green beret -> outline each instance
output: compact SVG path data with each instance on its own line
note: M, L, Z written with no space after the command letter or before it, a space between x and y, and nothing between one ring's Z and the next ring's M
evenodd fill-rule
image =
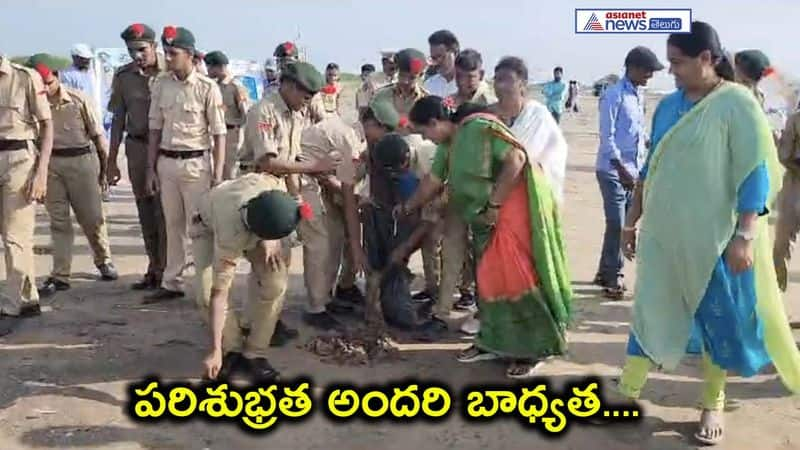
M317 93L324 86L324 78L320 72L311 64L304 62L295 62L288 65L282 73L282 77L285 77L291 79L297 83L308 92L313 93Z
M38 53L29 57L25 63L25 66L37 70L44 79L49 72L61 70L68 68L70 64L67 60L45 53Z
M389 133L379 140L373 149L373 159L380 166L396 170L401 169L408 159L410 152L410 148L405 138L399 134L395 133Z
M409 48L400 51L395 55L394 60L396 63L399 71L418 75L423 73L427 64L425 54L418 50Z
M155 42L156 35L154 30L145 24L137 23L129 26L122 32L120 36L125 42L138 41Z
M301 206L286 192L275 190L261 192L258 196L251 199L246 205L246 220L248 229L262 239L269 240L280 239L289 235L294 231L302 218L311 218L306 216L309 206Z
M168 26L164 28L162 35L162 45L184 49L194 53L195 49L195 37L188 29L181 27Z
M278 45L275 50L273 56L277 58L296 58L298 55L298 51L296 45L292 42L285 42Z
M749 78L758 82L765 74L765 70L770 67L770 60L762 51L753 49L755 50L746 50L736 53L735 58L735 63L744 74Z
M379 98L377 98L370 102L369 107L374 117L380 124L393 130L399 126L401 118L398 112L391 101Z
M223 52L219 51L213 51L206 54L204 58L205 64L209 66L220 66L229 64L229 60L227 56Z

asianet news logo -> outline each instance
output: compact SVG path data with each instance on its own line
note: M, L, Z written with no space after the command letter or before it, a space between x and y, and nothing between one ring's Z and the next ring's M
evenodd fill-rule
M593 9L575 9L575 32L586 34L631 33L689 33L691 29L692 14L690 9L607 9L603 10Z

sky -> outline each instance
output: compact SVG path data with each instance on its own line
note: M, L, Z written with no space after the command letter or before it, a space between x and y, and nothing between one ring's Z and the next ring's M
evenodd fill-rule
M224 50L230 57L263 61L281 41L296 40L307 49L309 60L320 67L334 60L345 70L355 72L362 63L379 63L379 49L413 47L427 52L427 37L434 30L445 28L455 32L464 48L475 48L483 54L486 67L490 68L504 55L520 56L527 62L534 82L550 76L552 66L560 65L565 68L565 77L590 82L607 74L620 72L626 52L636 45L647 45L665 62L666 35L575 35L574 30L574 8L692 8L693 18L711 23L718 31L724 46L730 51L758 47L768 54L779 71L800 79L800 0L652 0L642 1L620 0L543 1L535 0L403 0L396 2L373 0L145 0L128 1L88 0L0 0L0 52L12 56L45 51L65 55L73 43L86 42L95 47L123 47L119 33L130 23L143 22L160 32L164 25L182 25L195 33L198 48L205 50ZM658 79L663 83L670 83L666 70Z

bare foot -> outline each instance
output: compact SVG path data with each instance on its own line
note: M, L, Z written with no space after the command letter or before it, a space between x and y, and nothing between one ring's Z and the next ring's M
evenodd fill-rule
M716 445L722 441L724 430L724 412L721 410L710 410L704 409L701 415L699 423L699 429L695 434L695 438L700 442L706 445Z

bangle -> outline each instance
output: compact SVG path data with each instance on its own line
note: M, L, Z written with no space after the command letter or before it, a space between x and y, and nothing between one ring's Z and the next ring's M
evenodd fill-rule
M634 226L623 226L623 231L628 232L635 231L638 229Z

